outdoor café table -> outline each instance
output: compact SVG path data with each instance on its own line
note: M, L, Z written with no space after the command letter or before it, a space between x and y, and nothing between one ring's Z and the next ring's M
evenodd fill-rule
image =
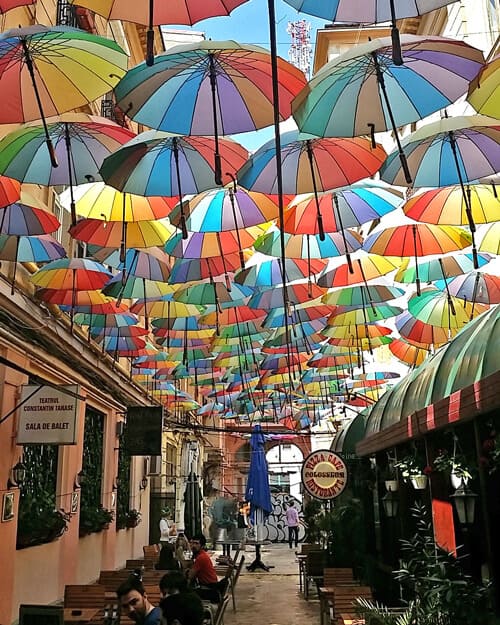
M64 608L64 623L79 623L90 622L102 612L102 610L97 608L83 608L79 609L73 608Z
M246 567L248 571L252 572L259 568L265 571L268 571L275 566L271 565L266 565L262 562L261 555L261 546L265 543L261 542L251 541L247 541L245 545L255 546L255 558L251 564Z
M239 541L233 541L216 541L216 545L217 544L222 546L222 551L223 555L230 557L231 553L231 549L233 545L236 545L236 548L239 544Z

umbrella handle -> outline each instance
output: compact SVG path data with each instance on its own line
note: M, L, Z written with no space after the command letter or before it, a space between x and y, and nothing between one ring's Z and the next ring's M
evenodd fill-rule
M148 28L146 35L146 43L147 47L146 56L146 65L150 67L154 65L154 31L152 28Z
M392 50L392 59L394 64L398 66L403 65L403 61L401 51L401 46L400 42L399 31L396 24L396 18L395 11L394 0L390 0L390 6L392 26L391 28Z

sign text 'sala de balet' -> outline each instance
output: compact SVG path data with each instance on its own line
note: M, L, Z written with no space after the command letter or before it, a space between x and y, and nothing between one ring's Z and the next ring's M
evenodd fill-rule
M306 457L303 463L302 470L302 482L306 491L313 497L317 499L326 500L334 499L343 492L347 484L347 468L344 461L340 456L329 450L316 450Z

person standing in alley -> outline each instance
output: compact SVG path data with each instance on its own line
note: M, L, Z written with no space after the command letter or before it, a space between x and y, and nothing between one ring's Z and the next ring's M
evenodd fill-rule
M299 547L298 546L299 522L299 516L297 511L294 506L294 501L290 500L288 503L288 507L285 513L286 524L288 527L288 540L290 549L292 549L293 543L295 543L295 548Z

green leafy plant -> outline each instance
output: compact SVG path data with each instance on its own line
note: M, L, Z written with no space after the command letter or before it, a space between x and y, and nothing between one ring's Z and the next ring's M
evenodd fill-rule
M439 450L437 455L432 462L432 466L435 471L446 473L454 473L457 477L468 480L472 478L472 473L468 466L465 456L462 454L451 455L446 449Z
M405 609L397 609L390 608L380 603L371 601L361 597L355 599L355 610L357 614L363 617L367 625L410 625L415 621L412 621L413 607L412 603Z
M399 469L403 478L408 479L425 474L425 463L416 455L407 455L400 460L395 463L395 468Z
M66 531L70 517L63 511L47 507L37 507L36 509L26 510L19 516L17 535L17 548L23 548L53 541L61 536Z
M412 511L417 524L416 534L410 540L401 540L402 566L400 570L395 572L395 576L406 590L413 605L412 612L413 622L423 625L485 625L489 615L488 587L478 584L463 572L459 558L443 550L435 543L425 506L417 505Z
M311 500L307 501L303 507L303 519L306 529L306 533L304 542L309 543L319 543L321 535L321 529L318 523L322 509L322 505L320 501L312 498Z
M97 507L82 507L80 511L80 535L83 536L91 533L98 532L108 528L110 523L113 521L114 517L113 511L105 509L100 505Z
M132 528L137 527L140 523L142 519L142 515L141 512L135 509L132 509L127 512L126 519L126 523L127 527Z

